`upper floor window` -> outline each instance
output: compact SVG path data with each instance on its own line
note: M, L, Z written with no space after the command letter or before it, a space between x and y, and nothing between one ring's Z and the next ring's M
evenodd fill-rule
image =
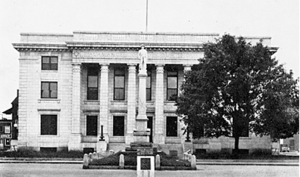
M98 100L98 73L99 69L95 67L92 67L88 69L87 84L87 100Z
M57 115L41 115L41 135L57 135Z
M57 82L41 82L41 98L57 98Z
M58 68L58 57L56 56L42 56L42 70L57 70Z
M177 69L173 69L169 71L167 71L167 100L170 101L175 101L177 99L178 91L178 73Z
M116 68L114 71L114 100L125 100L125 69L123 68Z
M151 71L149 71L147 72L146 87L146 100L149 101L151 100L151 94L152 90L151 92L151 86L152 78Z

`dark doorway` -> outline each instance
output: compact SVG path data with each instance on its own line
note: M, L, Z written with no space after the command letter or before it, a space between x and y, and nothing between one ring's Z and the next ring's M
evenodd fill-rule
M151 129L150 130L149 142L151 142L152 144L153 140L153 117L147 117L148 119L147 124L147 128Z

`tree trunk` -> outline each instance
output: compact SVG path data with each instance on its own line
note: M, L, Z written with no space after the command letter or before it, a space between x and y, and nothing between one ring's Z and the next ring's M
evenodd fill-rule
M233 156L235 158L239 158L239 136L236 136L234 137L235 139L234 151Z

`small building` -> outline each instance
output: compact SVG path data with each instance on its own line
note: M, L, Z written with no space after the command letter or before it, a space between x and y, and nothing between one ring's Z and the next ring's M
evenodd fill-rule
M141 45L145 45L148 55L146 91L146 110L150 132L149 141L155 146L165 151L176 150L179 154L189 149L211 151L232 150L234 146L234 138L228 137L194 140L190 143L185 143L186 137L183 133L181 118L176 115L175 99L180 92L180 86L184 78L184 72L190 70L193 65L198 64L198 59L204 56L202 47L204 43L214 42L219 34L171 33L114 32L73 32L73 34L49 34L21 33L21 42L12 44L19 53L19 74L19 92L18 148L32 148L37 150L54 149L59 150L63 149L74 150L96 149L102 130L108 149L117 151L125 148L134 140L133 133L136 127L136 116L138 112L138 68L139 60L137 55ZM271 150L271 141L269 137L259 137L248 135L240 139L240 147L250 151L258 148ZM253 43L261 42L265 45L271 46L271 37L258 37L256 38L245 38Z
M12 120L2 119L0 121L0 150L5 150L10 149L11 145L12 133Z

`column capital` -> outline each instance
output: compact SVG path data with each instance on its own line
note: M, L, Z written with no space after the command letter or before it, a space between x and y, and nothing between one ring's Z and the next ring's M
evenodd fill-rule
M80 72L81 70L81 63L72 63L72 71L75 72Z
M164 64L157 64L154 66L159 67L164 67L166 65Z
M128 63L128 72L131 73L136 73L136 65L132 64L134 65L129 65Z
M156 65L156 70L157 74L163 74L164 70L164 65Z
M100 64L101 68L100 67L101 72L108 72L108 68L109 64L105 63L106 64Z
M184 66L184 72L190 71L192 66L194 65L188 64L187 64L182 66Z
M71 64L74 66L80 66L82 63L75 62Z
M192 64L183 64L184 67L192 67L194 65Z
M137 63L128 63L127 65L130 67L136 67L137 65Z
M111 64L109 63L100 63L98 64L102 67L103 66L109 66Z

